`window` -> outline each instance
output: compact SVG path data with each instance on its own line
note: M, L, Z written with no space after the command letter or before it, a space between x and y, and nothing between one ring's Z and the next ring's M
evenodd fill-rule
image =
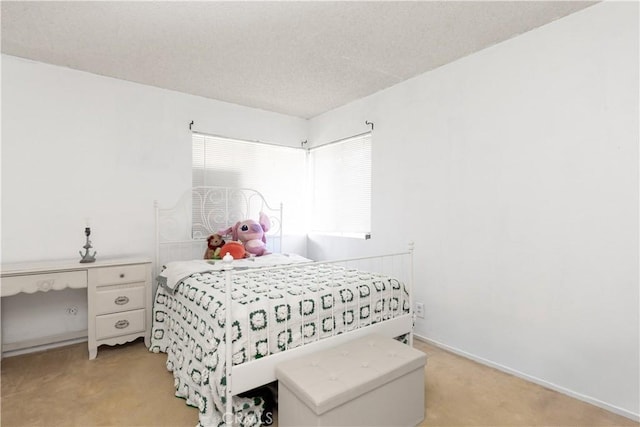
M269 203L283 202L283 222L287 234L304 234L309 231L318 233L369 238L371 230L371 156L372 148L371 133L366 133L306 150L295 148L194 133L192 138L193 144L193 186L218 186L251 188L261 192ZM194 204L194 219L199 214Z
M306 168L305 153L303 149L256 142L252 142L194 133L192 137L193 149L193 162L192 175L193 186L218 186L251 188L261 192L269 204L283 203L283 223L287 233L305 233Z
M311 208L312 223L310 231L335 234L346 236L354 236L369 238L371 229L371 132L335 142L309 149L309 170L312 187Z

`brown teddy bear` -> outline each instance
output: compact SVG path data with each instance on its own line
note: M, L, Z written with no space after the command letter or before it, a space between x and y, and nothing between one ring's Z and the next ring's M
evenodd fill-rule
M207 248L204 254L204 259L221 259L220 252L220 248L225 244L225 240L223 239L222 235L216 233L211 235L207 239Z

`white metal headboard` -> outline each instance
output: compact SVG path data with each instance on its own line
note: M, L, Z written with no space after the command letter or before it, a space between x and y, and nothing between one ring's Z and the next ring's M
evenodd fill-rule
M276 208L271 207L260 192L252 189L242 188L208 186L206 187L194 187L185 192L176 204L170 208L161 208L155 202L156 256L156 270L160 269L166 262L202 258L206 247L206 237L245 219L259 219L259 212L264 212L270 219L271 227L266 234L268 250L272 252L282 252L282 203Z

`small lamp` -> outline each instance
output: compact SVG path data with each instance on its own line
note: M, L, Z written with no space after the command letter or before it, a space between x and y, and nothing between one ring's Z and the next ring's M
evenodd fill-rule
M88 263L95 262L95 256L98 252L94 251L93 254L90 254L88 250L92 248L91 242L89 238L91 231L90 227L87 226L85 229L86 240L86 244L82 247L86 250L85 251L84 255L81 250L79 253L82 258L79 263Z

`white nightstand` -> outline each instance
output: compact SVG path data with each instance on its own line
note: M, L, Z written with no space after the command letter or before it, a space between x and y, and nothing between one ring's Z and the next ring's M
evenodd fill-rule
M1 274L2 280L1 297L24 293L45 292L70 288L87 288L88 310L88 327L87 331L89 358L95 359L98 346L105 344L110 345L122 344L144 336L147 348L150 344L151 316L151 261L147 258L120 258L118 259L99 260L93 263L82 264L77 261L55 261L3 264ZM11 348L16 349L57 342L77 336L63 334L52 337L11 344Z

